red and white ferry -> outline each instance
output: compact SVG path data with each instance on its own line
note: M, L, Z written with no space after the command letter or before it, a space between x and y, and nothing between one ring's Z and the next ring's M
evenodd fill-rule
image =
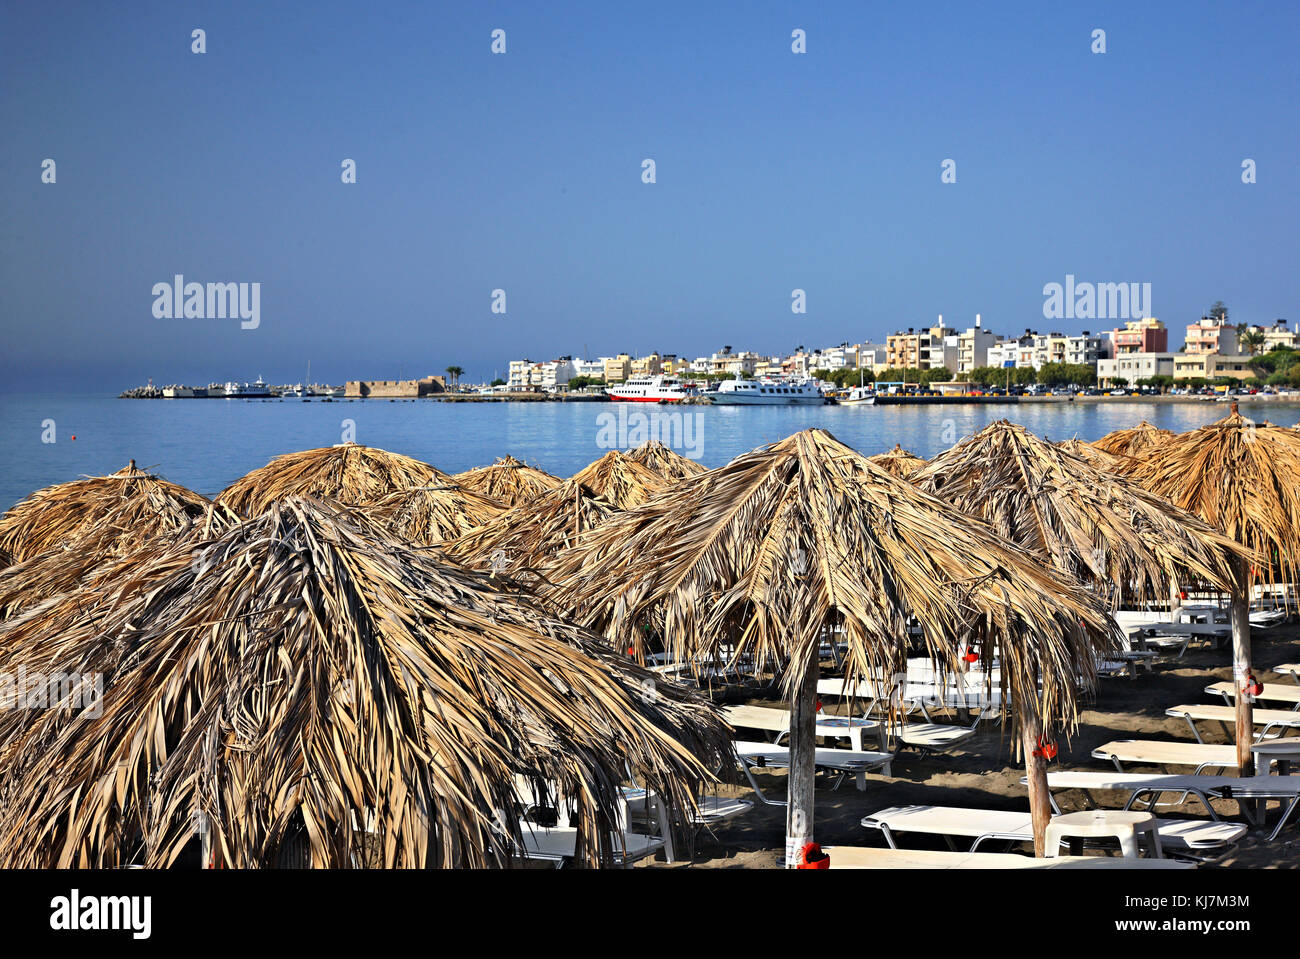
M624 383L608 387L606 392L612 401L668 403L681 402L687 398L697 395L694 385L675 377L662 375L633 377Z

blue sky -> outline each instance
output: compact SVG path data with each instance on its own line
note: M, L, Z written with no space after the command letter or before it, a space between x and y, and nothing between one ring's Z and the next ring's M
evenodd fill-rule
M300 380L310 359L314 379L383 378L464 367L472 380L504 372L510 358L658 350L698 356L728 344L765 351L870 339L943 316L964 328L978 311L1000 333L1057 326L1042 319L1043 285L1073 274L1081 280L1151 282L1155 314L1178 331L1218 298L1242 321L1300 320L1296 251L1300 12L1294 4L1149 3L1127 4L835 4L555 3L166 3L6 4L0 12L0 310L5 330L0 389L119 389L145 381ZM189 280L261 282L261 327L248 331L232 320L154 318L152 287L179 272ZM339 182L343 158L357 161L357 184ZM490 53L492 29L506 29L507 54ZM807 291L807 314L790 313L792 289ZM41 161L56 159L57 184L41 184ZM492 289L507 291L507 314L490 312ZM206 30L207 53L190 53L192 29ZM806 30L808 53L791 53L792 29ZM1241 183L1241 161L1256 160L1258 183ZM957 183L940 183L941 161L956 160ZM1106 54L1090 52L1092 29L1106 30ZM656 160L657 183L641 183L642 159ZM1103 324L1066 321L1065 332Z

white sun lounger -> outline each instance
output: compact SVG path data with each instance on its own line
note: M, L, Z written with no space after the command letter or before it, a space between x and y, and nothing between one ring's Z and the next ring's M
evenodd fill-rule
M853 775L856 780L857 790L866 790L866 773L879 770L886 776L891 776L892 753L819 748L815 752L815 767L838 773L833 788L837 788L846 776ZM788 768L790 755L789 747L766 743L747 741L735 741L734 745L737 757L760 802L769 805L785 805L784 801L767 799L752 776L752 770L756 768Z
M1143 858L1139 859L1099 856L1040 858L1004 853L978 853L925 850L906 850L842 846L823 847L823 852L830 857L831 869L1007 869L1192 869L1197 863L1167 858Z
M723 717L734 727L776 733L777 743L788 733L792 715L789 710L747 705L722 707ZM883 750L886 745L884 725L877 720L825 715L818 714L815 736L830 738L848 738L854 750L861 752L863 733L874 734Z
M1123 809L1137 807L1139 799L1146 797L1145 809L1153 810L1157 807L1160 796L1166 793L1180 793L1179 804L1189 795L1195 795L1212 820L1220 819L1210 799L1277 799L1285 804L1281 819L1268 839L1274 839L1300 804L1300 775L1282 776L1275 775L1248 777L1225 776L1076 772L1048 772L1048 791L1076 789L1082 792L1088 805L1096 809L1093 791L1119 791L1131 794ZM1239 802L1239 807L1249 819L1252 814L1249 803ZM1055 800L1051 796L1053 811L1060 812Z
M900 749L913 749L923 752L933 753L945 751L974 736L978 725L984 714L982 710L970 726L924 723L904 722L889 730L895 738L895 745ZM876 698L857 694L863 684L845 686L843 679L819 680L817 689L819 695L868 702L868 713ZM881 725L881 746L888 749L888 743L884 737L885 727Z
M1296 683L1300 684L1300 663L1284 663L1273 667L1272 671L1281 675L1289 675Z
M1300 684L1274 683L1263 683L1262 692L1254 698L1260 700L1290 703L1296 708L1300 708ZM1205 692L1212 695L1220 695L1230 706L1238 693L1236 684L1228 681L1213 684L1205 688Z
M1220 722L1229 740L1233 738L1236 713L1235 706L1212 704L1180 704L1166 710L1166 715L1183 718L1190 726L1198 742L1203 742L1195 721ZM1252 709L1253 724L1264 727L1256 736L1257 741L1277 736L1287 729L1300 729L1300 711Z
M891 848L896 848L895 834L918 833L943 836L950 846L956 849L951 837L960 837L973 840L967 851L975 852L984 841L1033 842L1032 818L1030 812L1021 812L921 805L885 808L862 819L862 826L879 830ZM1162 848L1176 855L1189 854L1199 858L1220 857L1228 852L1248 830L1244 824L1209 821L1157 819L1157 828Z
M1135 763L1167 767L1174 766L1192 766L1197 774L1210 767L1222 769L1237 768L1239 764L1235 745L1217 745L1176 741L1146 740L1116 740L1104 744L1093 750L1091 755L1095 758L1112 760L1118 772L1124 772L1123 763Z
M1253 777L1237 778L1212 788L1212 793L1225 799L1267 800L1274 799L1283 802L1283 809L1280 819L1268 838L1272 842L1300 805L1300 776L1257 775ZM1241 802L1240 807L1249 816L1249 803Z
M517 802L526 810L541 806L551 811L555 820L553 825L535 821L525 812L520 821L523 843L517 852L524 858L553 862L558 867L576 856L578 828L569 821L568 805L551 784L539 793L537 782L525 776L515 776L515 791ZM653 791L634 785L620 788L616 812L617 819L609 840L615 865L626 866L639 859L651 856L662 849L668 862L676 860L669 824L660 804L657 809L658 835L645 835L629 830L629 806L640 804L648 809L656 798Z

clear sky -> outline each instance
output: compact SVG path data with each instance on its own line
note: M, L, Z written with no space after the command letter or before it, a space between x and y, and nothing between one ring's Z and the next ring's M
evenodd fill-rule
M1154 312L1176 332L1220 298L1238 321L1300 320L1296 240L1300 146L1300 5L1289 3L944 4L940 3L374 3L170 2L2 4L0 15L0 313L5 327L0 390L94 389L265 376L269 381L326 380L424 375L458 364L473 381L504 373L510 358L659 351L695 356L729 345L768 352L870 339L943 316L964 329L978 311L995 331L1099 329L1108 324L1042 319L1046 282L1151 282ZM232 319L155 319L152 286L179 273L196 282L261 282L260 327L245 331ZM792 289L806 290L807 314L790 312ZM1258 183L1240 182L1244 158L1256 160ZM206 54L191 53L192 29L206 30ZM357 183L341 183L343 159L357 161ZM807 54L791 52L793 29L806 30ZM491 53L493 29L506 30L506 54ZM506 315L490 312L495 288L506 290ZM957 183L940 183L943 160L955 160ZM657 183L642 183L642 159L655 160ZM1106 30L1106 53L1090 52L1095 28ZM45 158L56 160L56 183L40 182Z

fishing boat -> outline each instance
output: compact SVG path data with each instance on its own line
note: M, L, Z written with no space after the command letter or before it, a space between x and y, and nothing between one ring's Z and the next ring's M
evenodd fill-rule
M841 396L838 401L842 405L875 405L876 397L874 387L868 386L858 386L848 391L847 395Z
M760 380L738 379L722 382L718 388L707 394L715 405L822 405L827 401L813 380L800 381L765 379Z

